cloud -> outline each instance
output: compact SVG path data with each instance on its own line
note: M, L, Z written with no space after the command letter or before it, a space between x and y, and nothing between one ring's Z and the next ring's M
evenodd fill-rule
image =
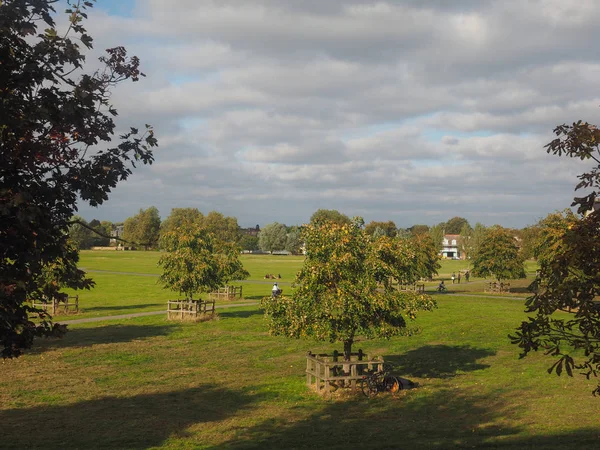
M476 221L521 227L570 204L577 174L587 169L585 163L547 155L543 146L553 138L552 130L557 124L583 119L598 124L600 99L595 90L600 69L598 48L600 3L563 0L509 1L399 1L183 0L172 2L151 0L137 3L125 16L99 9L91 13L89 25L97 50L121 44L140 57L148 79L116 88L111 100L119 110L119 127L153 123L159 143L154 166L139 169L115 191L109 203L99 210L81 209L85 216L122 220L144 206L156 205L166 217L172 207L191 206L235 215L243 226L275 222L304 223L317 208L339 209L350 215L361 214L368 220L393 220L401 226L441 221L457 215Z

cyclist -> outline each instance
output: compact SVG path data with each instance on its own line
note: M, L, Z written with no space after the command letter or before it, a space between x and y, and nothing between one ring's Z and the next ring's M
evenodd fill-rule
M442 279L438 286L437 291L439 292L443 292L447 290L446 286L445 285L443 280Z
M272 288L272 297L275 298L279 296L282 292L282 291L278 286L277 282L275 282Z

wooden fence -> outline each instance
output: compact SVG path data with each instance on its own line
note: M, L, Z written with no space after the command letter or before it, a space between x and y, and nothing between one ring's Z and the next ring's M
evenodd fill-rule
M488 282L486 283L484 288L484 292L489 293L505 293L510 291L510 283L497 282L491 281L493 282Z
M72 296L68 296L66 293L58 298L52 299L52 301L45 302L37 300L32 300L32 306L36 308L41 309L53 315L60 311L66 314L71 313L79 313L79 300L78 295Z
M425 291L425 284L423 283L416 283L412 284L398 284L397 287L399 291L413 291L419 293L424 293Z
M213 300L204 301L200 300L177 300L173 301L168 301L167 314L167 319L175 319L186 320L184 319L197 320L202 314L205 318L209 314L214 316L215 304Z
M213 301L217 300L226 299L233 299L237 297L242 298L242 285L238 286L227 286L220 288L216 291L209 293L209 299Z
M343 361L343 353L339 354L336 350L333 354L313 354L309 351L307 355L306 378L306 385L320 394L327 394L331 392L331 388L348 387L355 389L357 380L361 380L366 373L375 370L383 370L384 361L380 358L371 360L360 350L356 353L351 353L351 361Z

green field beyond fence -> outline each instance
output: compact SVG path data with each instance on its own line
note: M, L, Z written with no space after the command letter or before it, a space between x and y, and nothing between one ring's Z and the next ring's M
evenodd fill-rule
M440 309L419 316L416 323L423 331L415 336L357 342L355 347L372 356L382 356L396 365L399 374L419 384L417 388L371 399L342 392L326 400L308 391L305 385L305 352L331 352L338 345L270 336L257 305L220 309L217 320L198 323L167 321L164 315L69 325L69 334L62 340L39 340L32 351L17 360L5 360L0 366L0 448L115 448L279 449L296 448L340 449L399 448L494 448L587 449L597 447L600 431L598 419L600 400L589 395L595 380L551 376L545 372L551 361L540 354L521 360L506 336L525 318L522 298L480 296L481 279L467 285L448 287L465 295L436 294ZM81 262L98 284L94 291L79 293L84 312L76 318L165 309L165 301L174 295L156 285L158 253L114 252L83 252ZM262 279L266 273L281 273L284 291L303 261L300 257L243 256L244 263L252 276L243 286L253 300L269 293L270 283ZM444 262L441 277L461 268L461 260Z

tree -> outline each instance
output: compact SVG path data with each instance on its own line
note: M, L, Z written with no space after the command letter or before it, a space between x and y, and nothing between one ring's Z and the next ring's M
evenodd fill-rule
M189 223L164 234L162 239L161 246L166 252L159 260L159 265L164 268L159 280L165 287L184 295L186 300L192 300L196 294L214 291L234 279L246 279L250 274L244 269L239 257L239 252L235 243L222 241L206 228L195 223Z
M89 228L89 224L82 217L78 216L73 216L72 221L68 229L68 234L73 245L78 249L88 249L91 247L92 235L93 231Z
M423 233L413 236L410 240L412 245L415 250L415 279L410 282L414 282L421 278L429 279L438 274L438 271L441 267L439 260L441 259L438 251L438 247L434 242L429 234Z
M521 250L521 257L525 260L529 259L534 258L535 254L535 247L537 242L539 238L539 232L540 230L538 225L534 225L525 228L521 230L522 241Z
M161 223L160 230L161 238L167 233L175 230L184 224L191 223L196 223L201 224L205 216L196 208L172 208L170 215Z
M452 217L445 225L445 234L459 234L464 225L469 225L467 219L460 217Z
M259 250L259 241L258 236L254 236L246 234L244 234L241 238L239 244L242 250L252 251Z
M275 222L265 226L259 233L258 237L259 239L259 246L261 250L270 252L277 251L281 251L285 249L287 236L287 230L285 225Z
M396 236L397 229L396 225L393 221L381 222L372 221L365 226L365 232L369 235L373 235L376 229L379 228L382 230L385 236L394 237Z
M458 241L458 248L460 253L465 255L467 259L471 258L473 255L473 230L469 224L465 223L462 227L460 233L460 237Z
M302 236L306 245L306 260L295 281L296 288L291 297L263 298L262 303L271 333L297 338L308 337L335 342L343 342L345 360L349 360L352 346L358 336L372 337L376 336L388 338L397 335L410 333L405 317L413 319L418 311L433 309L437 304L427 295L399 291L393 287L392 282L403 277L403 270L410 262L412 255L397 250L402 241L386 237L373 241L362 229L362 219L357 218L350 224L324 223L310 224L303 227Z
M407 230L413 235L417 235L427 233L429 232L429 227L428 225L424 225L416 224L418 225L414 225Z
M445 234L444 223L440 223L440 224L433 226L429 229L429 234L438 252L442 251L443 245L444 236Z
M213 233L221 241L226 242L237 243L241 236L238 223L236 217L226 217L222 214L212 210L203 220L203 226Z
M137 57L128 58L124 47L109 48L106 55L100 58L100 69L90 74L83 72L84 56L79 45L92 48L92 41L82 24L91 2L79 2L68 10L69 27L66 33L58 33L52 16L56 2L49 0L9 0L0 5L0 187L0 346L3 358L17 356L32 344L35 336L60 335L64 328L52 324L49 314L29 307L26 301L42 292L39 275L44 267L60 258L71 267L75 264L76 254L68 243L68 233L79 199L93 206L102 204L119 181L127 179L132 172L130 165L151 163L153 159L151 148L157 144L151 127L147 125L144 134L133 128L119 137L120 141L115 147L109 144L114 135L116 110L110 104L111 89L118 83L127 80L137 81L141 74ZM84 282L82 272L67 271L68 283ZM31 321L29 316L36 314L42 319L38 322ZM47 28L42 32L37 32L40 25Z
M160 227L161 223L160 219L159 212L153 205L145 210L141 209L136 215L127 219L124 224L123 238L128 241L132 242L147 249L157 247L160 234Z
M296 226L291 226L288 230L286 238L285 250L293 254L301 254L303 242L301 238L301 231L300 227Z
M511 336L512 342L522 349L521 357L525 357L529 352L543 349L545 353L558 358L548 370L559 375L564 371L571 377L575 368L587 377L597 377L600 372L600 308L596 300L600 292L600 214L596 209L598 205L598 194L595 190L600 188L600 129L586 122L579 121L570 125L564 124L555 128L556 138L545 146L548 153L591 161L594 165L590 170L578 176L580 181L574 190L593 188L593 191L582 197L575 197L571 207L577 207L579 218L569 211L550 215L539 224L539 236L534 253L537 257L540 269L530 288L534 294L526 300L526 312L536 314L522 322L515 335ZM600 395L600 383L592 393ZM567 312L568 316L556 315L558 311Z
M350 224L351 222L350 218L344 214L336 210L319 209L311 216L310 221L311 224L315 225L323 223L332 222L341 225L346 224Z
M496 225L488 229L482 242L473 260L473 275L482 277L495 276L498 281L509 279L521 278L525 278L524 262L519 253L519 248L516 243L514 238L510 232L502 227Z

